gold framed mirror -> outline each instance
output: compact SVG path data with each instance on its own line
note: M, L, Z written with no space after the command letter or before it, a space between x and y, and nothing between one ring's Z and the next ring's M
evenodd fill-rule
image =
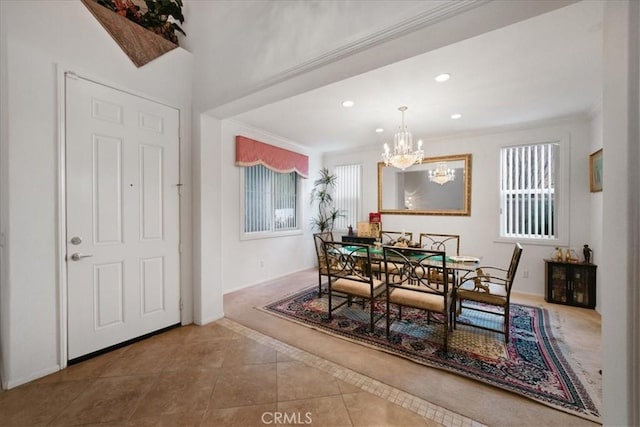
M415 164L403 170L391 166L387 166L382 162L378 162L378 211L383 214L432 215L471 216L471 154L461 154L445 156L424 158L421 164Z

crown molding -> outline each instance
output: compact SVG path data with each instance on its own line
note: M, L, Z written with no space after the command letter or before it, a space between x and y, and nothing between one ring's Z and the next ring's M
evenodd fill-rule
M493 0L462 0L453 2L448 2L426 11L421 12L395 24L349 43L287 69L259 82L254 84L233 98L243 98L270 87L287 81L291 79L353 55L432 25L446 19L491 2Z

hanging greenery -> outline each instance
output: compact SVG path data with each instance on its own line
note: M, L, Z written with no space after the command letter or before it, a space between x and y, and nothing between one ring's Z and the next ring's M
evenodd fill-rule
M178 38L176 32L179 32L186 36L186 34L176 22L183 23L184 19L182 12L183 3L182 0L144 0L146 8L142 8L132 0L97 0L99 4L136 23L154 32L175 44L178 44Z

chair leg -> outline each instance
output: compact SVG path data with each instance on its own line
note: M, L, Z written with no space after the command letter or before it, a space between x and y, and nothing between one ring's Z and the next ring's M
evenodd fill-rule
M510 327L510 316L509 305L507 304L504 308L505 312L504 313L504 325L505 331L504 329L505 339L505 343L509 343Z
M331 320L332 318L332 299L331 284L329 280L327 287L328 301L328 319Z
M386 314L385 312L386 321L386 335L387 339L389 339L390 331L390 307L389 298L387 294L386 309Z
M444 324L443 322L444 330L444 351L447 352L448 352L448 335L449 331L448 326L448 321L445 320Z
M374 331L374 301L373 297L371 297L370 302L370 332L373 333ZM364 305L364 299L363 301L363 307Z

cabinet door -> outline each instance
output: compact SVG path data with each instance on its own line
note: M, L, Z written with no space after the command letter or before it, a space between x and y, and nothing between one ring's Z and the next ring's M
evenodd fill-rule
M574 305L585 306L590 306L592 297L590 290L590 272L588 268L578 266L574 266L571 271L571 277L572 287L571 292Z
M549 277L548 277L551 295L550 295L552 302L558 302L567 303L569 295L567 287L567 270L564 265L554 264L550 264L549 267Z

